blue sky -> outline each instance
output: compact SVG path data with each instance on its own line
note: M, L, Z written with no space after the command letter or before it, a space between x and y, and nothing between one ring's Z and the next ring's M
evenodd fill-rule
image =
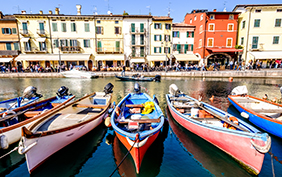
M149 10L151 11L152 15L161 16L167 15L169 7L170 7L171 16L174 20L174 22L182 22L186 13L190 13L194 9L207 9L211 12L214 8L221 12L226 6L227 11L232 11L236 4L282 4L282 0L239 0L233 1L229 0L220 0L222 1L214 0L137 0L91 0L93 1L85 0L11 0L13 1L5 0L1 0L0 10L5 14L14 14L19 12L22 10L26 10L27 13L39 13L39 10L43 10L44 13L48 13L49 10L52 10L54 14L55 7L59 7L62 14L69 14L76 15L76 4L82 5L82 15L88 15L93 14L95 11L99 14L107 14L108 8L114 14L122 14L124 10L131 14L137 15L142 14L149 14Z

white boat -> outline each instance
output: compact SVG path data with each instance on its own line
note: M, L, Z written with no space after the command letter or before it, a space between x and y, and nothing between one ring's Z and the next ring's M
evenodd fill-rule
M108 115L108 110L111 105L111 98L112 100L111 92L106 90L107 85L105 88L105 92L99 92L90 94L83 97L73 102L67 104L59 108L50 110L49 114L43 115L40 120L39 120L27 128L23 127L22 130L22 138L19 144L19 153L25 155L29 172L31 173L33 171L38 167L43 164L44 161L53 154L61 149L84 135L99 125ZM114 85L110 84L111 86L111 90Z
M60 72L64 77L75 78L98 78L99 76L95 73L90 71L86 71L74 69L73 69L69 71L66 71Z

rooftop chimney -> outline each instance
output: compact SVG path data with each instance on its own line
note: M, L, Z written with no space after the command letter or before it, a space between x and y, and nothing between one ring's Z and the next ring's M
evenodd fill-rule
M213 12L216 12L217 10L218 9L213 9Z
M60 9L59 8L55 8L55 14L57 14L58 16Z
M76 5L77 11L77 15L81 15L81 10L82 6L80 5Z
M52 10L49 10L49 14L52 14Z
M40 9L39 14L43 14L43 11L41 10Z
M26 12L27 11L23 10L22 9L21 14L26 14Z

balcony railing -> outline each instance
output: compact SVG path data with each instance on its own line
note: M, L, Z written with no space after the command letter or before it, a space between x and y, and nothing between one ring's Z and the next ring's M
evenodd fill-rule
M135 29L130 28L130 33L135 34L146 34L146 29L144 28L142 29L138 27L133 28Z
M98 47L97 48L97 53L100 54L123 54L123 49L119 47L108 48Z
M47 48L43 49L42 47L42 49L36 48L23 48L23 51L26 53L47 53Z
M81 52L81 48L78 46L63 46L65 47L60 47L60 50L64 53L80 53Z
M28 30L22 29L20 30L20 34L26 37L27 36L29 36L29 34Z
M37 29L37 34L40 36L46 36L46 34L45 30L39 29Z

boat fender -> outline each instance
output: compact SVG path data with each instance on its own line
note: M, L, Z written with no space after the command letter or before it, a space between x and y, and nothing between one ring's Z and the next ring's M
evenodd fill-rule
M2 134L0 137L0 145L2 149L8 149L9 146L8 139L5 135Z
M244 118L248 119L249 117L249 115L247 113L243 112L242 111L240 115Z
M116 107L115 112L118 118L120 115L120 113L121 111L119 107Z
M22 142L23 141L20 141L18 151L18 153L22 155L26 153L33 147L38 143L36 142L35 142L26 147L25 148Z
M107 117L104 122L105 126L107 127L111 127L111 123L110 119L112 118L108 117Z

